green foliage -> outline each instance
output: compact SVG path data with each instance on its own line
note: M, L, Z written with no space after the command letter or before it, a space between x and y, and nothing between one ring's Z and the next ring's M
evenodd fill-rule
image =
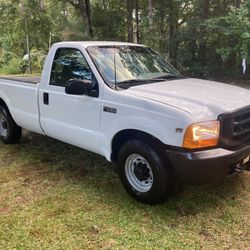
M208 20L207 24L208 32L215 34L211 37L207 37L209 38L211 43L215 44L217 49L217 53L221 56L223 61L229 59L232 54L235 54L237 59L247 58L248 56L250 45L250 21L248 17L249 15L249 11L245 5L240 7L242 8L234 9L226 16L215 18Z
M21 58L16 56L16 54L12 52L8 51L2 51L4 52L0 53L0 72L6 74L18 74L23 72L22 62L23 64L23 62Z
M22 43L23 29L22 24L19 15L18 10L18 6L16 1L1 1L0 16L1 14L0 25L0 34L1 32L0 40L0 44L1 48L7 51L10 51L14 53L19 56L22 52L23 42Z
M3 66L2 67L0 72L6 74L16 74L23 73L22 64L22 59L18 58L12 58L9 62L9 63Z
M46 57L46 53L45 53L41 51L36 50L38 49L35 49L31 50L31 60L33 68L32 67L33 71L37 72L41 72L43 67L44 62Z
M105 3L101 2L96 2L93 6L93 23L94 27L95 35L96 38L102 40L117 40L121 41L126 39L126 24L124 20L124 17L125 13L124 6L119 2L121 1L115 1L113 0Z
M169 59L179 70L188 75L210 78L226 77L241 77L241 62L244 57L250 62L250 0L243 1L237 0L218 1L212 0L170 0L166 1L158 0L138 0L124 1L114 0L90 1L91 9L90 13L93 36L88 36L86 20L86 0L76 1L61 0L57 1L47 0L22 0L23 8L20 8L19 0L2 0L0 7L0 30L1 34L0 41L0 68L6 65L6 58L8 53L14 54L7 62L14 58L22 58L27 52L26 38L28 34L32 54L32 69L40 72L42 60L49 49L50 43L66 40L110 40L125 41L129 39L128 34L133 30L132 39L135 43L137 34L140 42L153 48ZM138 24L135 18L138 13ZM45 8L41 3L45 2ZM79 5L80 1L84 5ZM133 19L131 24L131 14ZM27 64L23 63L26 68Z
M30 53L31 60L32 72L36 72L40 73L42 70L44 62L46 57L46 53L38 50L36 49L32 49ZM23 71L27 73L28 71L28 61L27 56L26 54L26 58L22 60L22 67Z
M7 51L4 51L4 52L0 54L0 68L8 64L12 59L16 57L15 53Z
M0 72L6 74L14 74L27 73L28 69L28 62L27 58L25 59L16 56L16 54L12 52L4 51L1 56L0 59ZM41 72L43 67L44 62L46 57L46 52L40 51L36 49L32 49L30 53L31 53L31 59L32 71L35 72Z
M250 59L249 55L250 49L250 22L249 1L239 7L240 8L235 8L230 2L222 9L221 5L217 5L213 2L208 10L209 17L202 20L199 14L194 15L194 12L192 15L184 26L179 31L178 63L180 68L191 75L216 78L219 77L240 77L242 72L241 63L242 59L245 58ZM205 53L201 56L200 52L203 45L205 48Z
M28 23L28 31L30 38L30 43L31 48L37 48L40 50L48 50L49 36L52 26L52 17L48 15L46 11L40 7L39 2L40 1L34 0L30 0L25 2L27 3L23 6L26 8L23 18L26 18Z

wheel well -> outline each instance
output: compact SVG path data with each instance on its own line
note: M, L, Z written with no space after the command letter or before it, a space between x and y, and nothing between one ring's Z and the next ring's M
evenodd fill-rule
M156 148L161 151L158 153L164 154L164 152L165 144L155 137L145 132L139 130L127 129L128 130L123 130L117 133L114 137L112 141L112 148L111 159L112 161L116 161L120 150L124 144L128 141L132 139L137 139L142 141L155 148L155 146Z
M7 107L7 106L3 99L1 97L0 100L0 106L4 106Z
M7 105L3 99L1 97L0 100L0 106L4 107L8 110L10 115L13 120L14 120L10 111Z

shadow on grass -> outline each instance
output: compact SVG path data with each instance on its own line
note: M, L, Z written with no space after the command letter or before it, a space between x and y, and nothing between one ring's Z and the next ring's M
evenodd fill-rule
M126 194L121 185L114 164L109 163L103 158L95 154L47 137L25 131L20 144L4 146L7 150L4 165L9 165L12 161L21 159L22 164L17 167L19 172L28 178L30 174L36 175L36 177L41 179L45 178L59 185L69 182L83 188L81 192L86 192L90 199L100 202L106 205L110 205L117 211L125 211L126 208L136 210L143 213L148 212L155 217L161 218L168 215L172 215L180 217L187 216L193 216L201 213L205 216L212 213L214 208L223 206L223 203L230 201L234 204L235 198L244 187L245 183L245 176L231 176L227 178L221 183L217 185L186 187L177 188L175 192L171 198L163 204L156 206L149 206L141 204L135 201Z

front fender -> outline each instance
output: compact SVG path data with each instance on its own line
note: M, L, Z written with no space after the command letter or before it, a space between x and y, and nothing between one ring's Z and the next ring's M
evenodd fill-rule
M163 143L169 145L180 146L182 145L184 129L186 126L185 122L177 119L168 119L165 117L160 115L147 117L142 115L137 115L133 114L124 116L117 118L111 118L112 114L109 114L102 118L100 145L100 146L104 156L109 160L112 152L112 142L115 135L120 132L126 130L137 130L149 134L153 136Z

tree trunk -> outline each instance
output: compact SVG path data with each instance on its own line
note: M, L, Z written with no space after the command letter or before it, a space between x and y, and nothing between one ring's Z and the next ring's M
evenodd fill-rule
M140 43L140 38L139 23L139 10L138 1L140 0L135 0L135 9L136 25L136 43Z
M241 2L241 0L235 0L235 6L236 8L240 8Z
M87 25L88 33L90 37L93 37L92 21L91 18L91 9L90 0L85 0L86 12L86 21Z
M69 3L76 9L80 11L81 16L85 24L86 28L85 33L87 37L93 37L93 32L91 18L91 9L90 0L80 0L76 1L70 0L65 0Z
M134 1L132 0L126 0L127 14L127 36L128 34L127 38L128 42L133 42L133 31L134 33L133 24L133 5Z
M87 37L93 37L93 33L91 19L91 10L90 1L88 0L80 0L78 4L80 9L81 15L86 26L86 28L85 33Z
M178 43L177 39L178 27L178 9L174 0L169 0L169 56L171 63L175 66L177 66L177 61Z
M202 66L204 67L206 64L206 42L204 38L206 36L206 32L203 28L201 32L200 30L200 36L199 40L200 40L198 52L198 59ZM200 18L201 22L204 22L207 18L208 20L209 14L209 10L210 0L200 0Z
M148 0L148 18L150 27L150 29L153 23L153 1L152 0Z
M41 9L43 9L44 11L45 7L45 0L39 0Z

